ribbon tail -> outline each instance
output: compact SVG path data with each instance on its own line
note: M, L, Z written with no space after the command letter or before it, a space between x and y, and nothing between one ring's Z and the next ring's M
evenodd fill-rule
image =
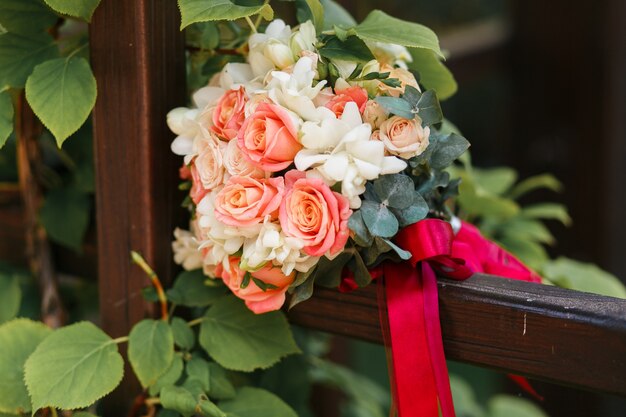
M442 417L455 417L455 413L451 391L447 366L444 353L439 313L438 292L435 273L427 262L421 264L422 272L424 303L424 318L428 345L435 381L437 388Z
M534 388L531 384L528 379L522 376L513 374L507 374L508 377L520 387L520 388L539 401L544 401L544 399Z

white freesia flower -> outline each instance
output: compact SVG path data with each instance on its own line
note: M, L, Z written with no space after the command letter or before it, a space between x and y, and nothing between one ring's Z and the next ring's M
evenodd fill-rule
M407 48L401 45L379 42L367 42L367 45L370 49L378 61L385 64L394 65L407 70L407 63L411 63L413 60L411 55Z
M202 266L202 255L199 249L199 245L192 232L178 228L174 229L174 235L175 239L172 243L172 247L174 254L174 261L186 270L191 270L199 268Z
M359 197L365 190L365 184L367 180L373 180L384 174L398 173L406 168L406 162L393 156L385 156L385 148L382 142L371 139L371 125L363 123L356 103L348 102L340 119L336 119L334 114L326 113L327 117L318 124L313 122L304 122L302 129L303 134L301 141L304 147L296 156L294 161L297 169L303 171L313 168L329 183L341 182L341 192L350 202L350 207L355 209L360 207L361 201Z
M310 57L304 56L299 59L293 68L292 73L280 71L275 71L271 73L271 78L268 84L268 94L271 99L278 104L298 114L302 119L319 121L323 117L314 104L313 100L319 93L326 83L326 81L320 81L314 86L312 85L316 72L316 68L314 68L313 61Z
M271 222L268 215L265 220L257 237L248 239L244 242L241 268L246 270L253 271L260 269L270 260L274 265L280 266L283 274L287 276L291 274L294 269L301 272L306 272L317 263L319 257L309 256L302 251L303 243L300 239L285 236L279 224Z
M256 33L250 36L248 44L249 48L248 63L249 61L254 76L264 80L267 73L273 70L286 68L294 63L294 57L289 46L289 39L291 35L291 28L280 19L276 19L267 26L265 33Z
M171 151L177 155L184 156L192 153L193 149L193 140L199 130L199 126L196 120L198 113L198 109L191 109L183 107L172 109L167 115L167 124L171 131L177 135L171 145Z
M298 30L294 32L291 36L289 43L292 52L294 56L301 56L302 51L316 51L314 46L317 40L315 28L312 22L309 20L299 26Z

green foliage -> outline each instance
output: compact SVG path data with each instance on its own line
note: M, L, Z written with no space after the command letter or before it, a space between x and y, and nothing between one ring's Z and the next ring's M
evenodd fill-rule
M161 375L159 377L154 384L149 387L149 391L150 395L156 395L160 392L163 387L173 385L178 381L182 374L184 366L182 356L179 354L174 355L170 365L166 371Z
M302 23L311 20L315 27L318 34L323 30L324 26L324 18L325 16L324 9L320 1L321 0L295 0L297 9L297 14L298 20Z
M186 350L190 350L194 346L195 342L195 336L192 330L186 321L178 317L173 317L171 321L171 326L172 334L174 339L174 343L182 349Z
M82 243L89 221L89 211L91 207L91 202L89 198L86 194L71 188L60 188L48 191L39 213L40 220L48 235L54 241L77 251L81 250Z
M243 387L237 393L234 399L225 401L220 403L220 408L225 412L227 417L298 417L293 409L276 396L270 392L262 389L249 387Z
M91 413L80 411L82 412L79 412L73 413L72 417L97 417L97 416Z
M2 0L0 3L0 25L4 27L6 31L18 34L28 34L38 32L42 32L52 26L57 21L57 16L46 7L41 0Z
M210 362L208 365L210 381L209 384L211 397L218 400L235 398L236 393L235 388L229 379L225 370L216 363Z
M409 51L413 59L408 65L410 69L419 73L419 82L427 89L435 90L440 100L445 100L455 94L458 88L457 83L453 75L445 65L441 61L439 57L432 50L421 48L410 48Z
M324 12L324 30L328 30L332 29L335 25L343 27L351 27L356 26L356 22L352 16L339 4L335 1L331 0L321 0Z
M201 22L225 20L234 20L259 14L267 20L273 19L273 9L268 5L263 4L252 6L240 6L229 0L214 0L210 1L202 0L178 0L178 5L182 16L181 30L194 23Z
M0 270L0 325L16 317L19 312L22 294L17 275Z
M133 326L129 336L128 349L128 357L134 371L143 387L149 386L155 383L159 377L163 375L169 368L173 359L174 353L174 340L170 326L165 321L147 319L141 321Z
M365 224L372 235L382 237L393 237L398 232L399 224L397 219L385 204L367 200L362 202L360 210Z
M34 112L55 137L59 148L72 133L76 132L86 120L95 104L97 92L96 82L88 62L84 58L72 57L51 60L37 66L26 82L26 97Z
M444 169L450 166L457 159L467 151L470 145L468 141L465 138L454 133L443 135L431 135L431 148L430 167L437 169Z
M85 408L112 391L121 381L123 374L123 360L118 351L115 341L90 322L80 322L55 331L42 342L25 363L25 381L31 398L33 411L46 407L53 407L65 409Z
M231 295L220 299L208 310L201 325L199 339L200 344L219 364L228 369L243 371L250 371L260 368L266 368L278 362L282 357L299 352L291 334L288 324L282 312L276 311L255 316L241 301Z
M617 277L599 268L595 264L579 262L565 257L560 257L555 260L550 261L544 264L541 270L543 277L549 280L553 283L562 287L614 297L621 298L626 298L626 288Z
M0 91L0 149L2 148L10 136L13 131L13 119L14 113L12 99L9 91Z
M527 400L509 395L498 395L491 399L488 404L488 417L548 417L547 414L531 402Z
M226 288L220 281L210 280L211 286L207 285L208 278L204 275L202 269L198 269L191 271L183 271L177 277L172 288L167 291L168 300L174 303L191 307L205 307L213 303L226 293Z
M24 365L27 359L43 339L51 333L50 329L43 324L26 319L16 319L0 326L0 346L2 346L2 353L0 357L0 401L0 413L21 414L31 410L31 403L24 380Z
M14 33L5 33L0 36L0 88L6 85L11 87L18 88L24 87L27 79L31 74L36 66L50 59L55 58L58 54L57 48L53 41L52 37L45 33L37 33L25 35Z
M99 4L101 0L45 0L46 3L53 9L61 14L70 16L80 18L89 22L95 10Z
M430 29L425 26L415 23L404 21L390 16L379 10L374 10L366 17L364 21L355 27L355 33L362 39L368 41L385 42L415 48L423 48L431 50L441 57L443 57L436 34Z
M355 36L349 36L343 41L337 37L333 36L326 39L323 46L319 48L319 52L322 57L329 59L338 59L364 63L374 59L372 52L362 40Z

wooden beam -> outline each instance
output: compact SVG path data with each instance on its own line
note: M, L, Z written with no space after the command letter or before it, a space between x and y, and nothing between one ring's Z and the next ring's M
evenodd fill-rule
M178 206L181 197L176 194L177 170L180 160L171 153L169 145L173 138L166 125L166 114L171 108L185 104L186 99L184 40L179 28L180 15L175 1L153 0L106 0L97 8L90 26L92 65L98 85L98 96L94 114L94 136L96 175L96 200L101 318L102 328L113 337L127 335L132 325L151 313L150 308L143 302L140 289L148 284L145 275L130 263L130 251L135 250L142 254L167 285L173 270L170 244ZM129 410L131 398L141 391L137 383L126 377L124 383L107 402L105 414L122 416Z
M580 388L626 396L626 300L578 292L550 286L540 285L483 275L477 275L463 282L444 279L439 280L440 311L446 358ZM376 289L371 286L348 294L317 287L313 298L294 307L289 314L290 320L295 324L382 344Z

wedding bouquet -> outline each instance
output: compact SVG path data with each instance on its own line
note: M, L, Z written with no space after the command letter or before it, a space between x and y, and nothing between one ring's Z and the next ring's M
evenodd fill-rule
M468 141L452 131L442 116L436 91L421 87L416 69L422 64L439 63L436 37L426 27L392 18L377 10L356 28L319 31L310 19L293 29L277 18L261 32L253 33L239 50L246 62L230 62L193 95L193 107L172 109L167 118L168 126L177 136L170 148L185 159L180 174L190 192L186 203L192 213L189 230L176 229L173 245L176 261L186 269L203 268L206 275L221 280L257 314L282 308L289 290L292 306L311 296L314 284L329 286L365 286L372 280L370 271L384 260L408 260L412 255L392 241L399 231L427 217L452 219L446 201L456 194L459 181L452 181L445 169L469 147ZM435 40L412 48L380 41L381 26L408 25Z

